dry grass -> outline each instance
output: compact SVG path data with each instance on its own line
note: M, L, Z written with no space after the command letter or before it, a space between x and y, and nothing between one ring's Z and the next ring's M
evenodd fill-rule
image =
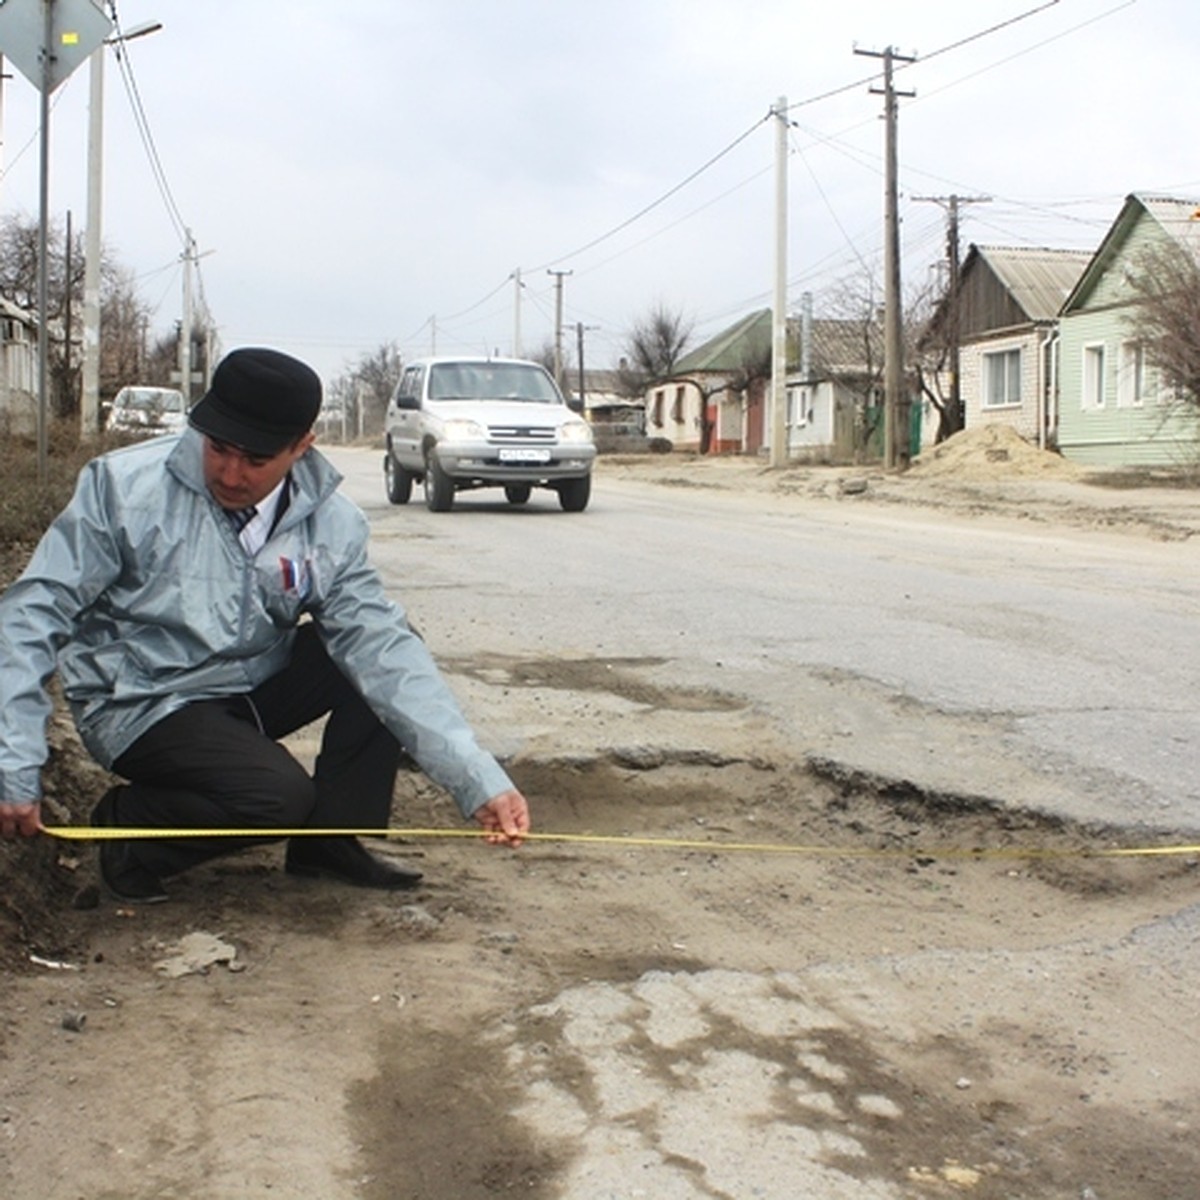
M6 583L20 568L45 529L71 497L79 469L94 455L116 444L113 440L80 445L76 431L67 424L52 426L48 440L46 480L39 483L37 447L33 439L12 437L0 439L0 479L4 480L0 493L0 584Z

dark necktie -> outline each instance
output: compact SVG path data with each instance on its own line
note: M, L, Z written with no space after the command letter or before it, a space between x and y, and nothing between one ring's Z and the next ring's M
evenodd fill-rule
M227 515L237 533L241 532L257 514L257 506L250 506L242 509L226 510Z

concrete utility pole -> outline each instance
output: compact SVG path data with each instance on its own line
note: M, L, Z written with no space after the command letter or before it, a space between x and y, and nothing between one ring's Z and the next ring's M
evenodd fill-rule
M776 120L775 260L772 317L772 364L771 387L769 465L776 468L785 466L788 458L788 445L786 389L787 355L786 269L787 259L787 131L789 126L786 96L780 96L772 113Z
M554 346L554 378L560 389L563 389L563 349L562 345L563 331L563 278L572 274L571 270L557 270L550 269L546 273L555 277L556 301L555 335Z
M512 277L514 281L514 309L512 354L514 358L522 358L521 317L521 290L522 286L521 271L519 267L514 270Z
M185 229L185 237L182 306L182 317L179 350L180 387L185 399L185 403L189 408L191 404L192 342L192 264L195 257L195 244L190 229Z
M106 39L89 57L89 90L87 158L87 218L85 238L85 270L83 305L80 434L84 440L94 439L99 433L99 394L101 321L100 306L100 261L102 253L101 223L102 219L104 59L107 46L113 46L119 56L124 42L156 32L162 28L161 22L153 21L138 26L120 35Z
M888 469L907 465L909 460L908 407L904 393L903 333L898 202L897 132L899 96L912 97L914 92L896 92L893 81L893 66L896 61L911 63L916 58L897 54L890 45L882 53L855 49L855 53L884 59L884 89L871 88L872 94L884 94L886 165L885 194L885 385L884 466Z
M984 196L967 197L951 195L947 197L927 196L915 196L914 201L935 203L947 210L947 257L948 269L946 310L946 327L949 356L950 390L949 405L960 428L962 420L961 374L960 369L961 345L960 308L958 289L960 275L959 206L963 204L988 202L992 198Z

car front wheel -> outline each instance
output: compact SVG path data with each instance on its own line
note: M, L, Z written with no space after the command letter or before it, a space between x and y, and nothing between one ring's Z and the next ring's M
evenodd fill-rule
M440 466L434 453L430 453L426 460L426 469L424 475L424 491L427 508L433 512L448 512L452 507L454 499L454 484L452 479Z
M560 481L557 485L560 504L563 511L570 512L582 512L587 506L590 497L591 477L588 475L584 477Z

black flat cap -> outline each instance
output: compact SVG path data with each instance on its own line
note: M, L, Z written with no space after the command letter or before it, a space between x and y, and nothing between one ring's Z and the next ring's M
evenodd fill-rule
M249 347L231 351L217 364L208 393L192 409L188 418L192 427L216 440L234 445L252 454L273 457L310 430L320 411L323 389L318 375L305 363L274 349Z

